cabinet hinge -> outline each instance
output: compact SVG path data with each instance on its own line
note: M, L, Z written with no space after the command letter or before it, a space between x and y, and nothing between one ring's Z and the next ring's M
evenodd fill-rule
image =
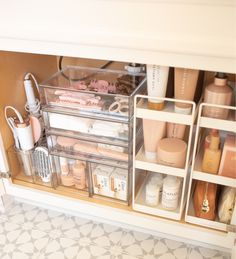
M227 225L226 230L229 232L236 233L236 225Z

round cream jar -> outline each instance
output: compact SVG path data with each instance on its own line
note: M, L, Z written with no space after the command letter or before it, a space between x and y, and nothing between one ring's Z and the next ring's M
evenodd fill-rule
M187 144L183 140L175 138L164 138L158 142L157 149L157 163L162 164L168 166L180 168L184 168L185 164L187 148Z

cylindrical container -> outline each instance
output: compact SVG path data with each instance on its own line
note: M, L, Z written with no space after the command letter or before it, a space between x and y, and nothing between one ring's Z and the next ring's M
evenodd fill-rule
M27 150L27 151L15 149L15 150L17 154L18 159L21 165L23 172L26 176L29 176L34 175L33 158L33 150Z
M168 122L167 125L167 137L170 138L174 138L183 139L184 137L186 126L187 125L182 124L172 123Z
M158 97L164 97L166 96L166 92L167 86L168 81L169 67L156 65L147 65L147 82L148 94L149 96ZM150 109L159 110L163 110L164 106L164 101L150 98L148 100L148 108Z
M73 173L74 181L76 188L81 189L85 189L86 185L86 178L85 171L85 167L84 163L78 161L74 164L73 169Z
M166 122L159 121L146 119L143 119L143 125L144 143L145 155L148 160L156 161L156 157L157 145L158 141L164 137L166 133Z
M164 179L163 184L162 201L161 200L162 206L163 208L169 210L176 210L178 206L179 197L180 191L180 183L181 183L180 179L174 176L171 176L169 175Z
M34 148L34 141L32 129L31 125L28 121L27 123L21 123L17 124L15 129L16 131L17 136L20 144L20 149L25 151L30 150Z
M157 206L159 202L160 192L160 186L157 185L153 183L149 182L146 185L146 198L145 200L147 205L152 206Z
M164 138L158 142L157 153L157 163L158 163L169 166L180 168L184 168L186 159L187 145L184 141L176 138Z
M174 88L175 90L175 94L174 94L176 99L187 100L191 101L193 100L197 84L197 82L199 74L199 70L196 70L184 68L175 68L175 84ZM190 114L191 112L191 104L179 103L178 101L175 105L175 112L185 114Z
M231 87L227 85L227 77L222 73L217 73L213 83L209 85L205 88L204 98L204 102L207 103L219 105L224 105L229 106L231 105L232 95L233 91ZM203 116L216 118L221 119L227 119L229 110L215 107L209 107L205 106L203 110Z

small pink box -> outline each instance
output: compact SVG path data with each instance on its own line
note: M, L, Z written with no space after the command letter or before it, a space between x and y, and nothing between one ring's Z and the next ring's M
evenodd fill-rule
M222 154L219 170L219 175L234 178L236 178L236 136L234 135L227 135L225 141Z

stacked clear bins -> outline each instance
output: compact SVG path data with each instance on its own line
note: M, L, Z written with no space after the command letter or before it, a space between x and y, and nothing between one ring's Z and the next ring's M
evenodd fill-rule
M58 188L65 188L78 190L91 196L107 197L127 203L129 202L131 190L132 155L133 141L133 128L132 124L134 95L144 93L146 88L145 81L145 74L130 74L124 71L120 71L79 67L68 67L54 75L48 80L41 84L41 94L44 100L44 104L43 111L48 145L53 162L53 172L57 174L58 182ZM139 122L135 133L139 136L143 130ZM81 176L82 178L82 185L76 184ZM79 172L76 177L74 171L81 171Z
M189 187L187 208L185 218L187 222L224 231L230 231L230 225L236 225L236 169L236 108L231 106L224 106L202 103L200 106L197 125L194 148L193 160ZM213 110L215 115L212 118Z
M154 215L174 219L179 221L185 204L186 190L186 185L188 178L188 173L190 149L195 112L195 103L193 102L164 98L156 98L152 97L152 100L165 102L165 106L163 110L152 110L148 108L148 96L138 95L135 97L134 120L134 129L138 119L143 119L143 133L144 131L143 145L139 150L136 156L133 156L134 160L133 177L133 209L142 212ZM190 114L181 114L175 112L175 106L176 102L184 104L192 108ZM133 153L136 154L136 146L134 143L134 149ZM136 134L134 130L134 141L136 138Z

